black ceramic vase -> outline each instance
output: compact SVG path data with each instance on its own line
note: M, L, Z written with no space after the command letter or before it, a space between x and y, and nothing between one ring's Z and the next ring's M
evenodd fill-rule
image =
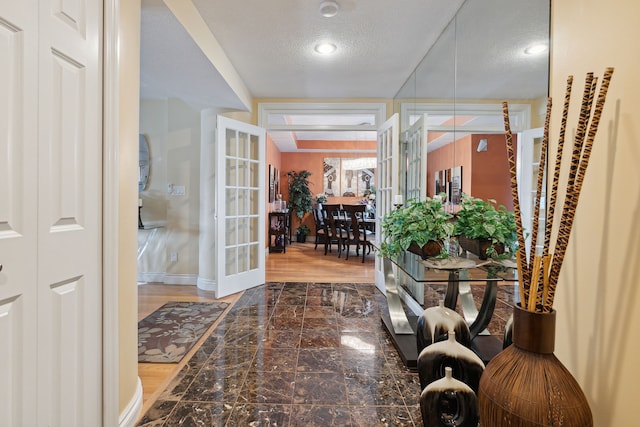
M446 367L452 368L453 373L453 377L465 383L477 392L480 379L485 366L481 359L471 350L458 342L456 340L454 331L449 331L449 335L446 341L437 342L426 347L418 356L417 365L421 388L423 389L432 382L444 377Z
M468 326L463 317L458 313L448 308L444 307L444 303L441 299L439 306L426 308L418 319L416 336L417 342L417 349L418 355L426 347L433 343L446 340L448 336L448 331L453 330L455 333L456 340L466 347L470 347L470 331Z
M478 427L477 397L471 388L463 382L459 381L452 377L452 368L446 367L444 378L433 382L426 387L422 392L420 398L420 405L423 422L423 427Z

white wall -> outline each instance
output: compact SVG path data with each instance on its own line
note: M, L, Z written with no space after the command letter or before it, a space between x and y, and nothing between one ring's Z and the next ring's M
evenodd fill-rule
M138 258L138 278L174 284L191 284L195 285L198 271L199 204L200 181L200 114L178 99L167 100L142 100L140 111L140 132L146 135L149 141L151 158L151 168L148 188L140 194L143 201L142 220L145 225L165 225L157 230L138 231L139 251L145 246L144 252ZM173 184L174 192L180 187L184 187L185 195L169 194L168 184ZM177 261L171 262L171 254L177 254Z
M559 282L555 307L557 312L556 354L578 379L590 403L596 426L636 425L637 386L640 380L640 366L637 362L640 351L640 288L640 226L640 113L640 88L637 77L640 70L640 57L635 43L640 37L640 26L636 23L640 13L640 3L628 0L564 0L552 2L552 38L551 93L555 106L553 115L551 141L556 142L567 75L574 75L573 104L567 135L571 136L574 130L585 74L590 71L601 77L606 66L614 66L615 71L579 202L576 220Z

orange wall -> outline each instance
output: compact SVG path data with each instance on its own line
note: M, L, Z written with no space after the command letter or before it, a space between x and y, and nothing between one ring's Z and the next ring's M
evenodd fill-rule
M429 152L427 156L427 193L428 197L433 197L435 188L434 176L436 172L444 169L448 169L458 166L462 166L462 188L463 192L468 193L471 185L471 177L469 173L471 166L471 161L469 152L471 143L469 137L465 137L455 141L455 143L444 146L436 150Z
M483 199L495 199L498 205L502 204L509 210L513 210L513 205L511 193L509 169L506 150L505 136L501 134L473 134L460 138L453 144L449 144L428 154L427 161L427 182L428 196L433 198L434 186L434 172L462 165L462 189L464 193ZM487 139L488 143L487 151L477 152L477 147L480 139ZM517 135L514 135L514 149L517 149Z
M309 178L311 191L314 196L323 192L324 162L325 157L339 158L375 157L376 153L347 153L325 152L285 152L281 154L281 189L283 196L283 200L288 200L287 181L287 173L290 171L296 171L307 170L312 174ZM329 197L327 203L357 204L360 198L346 197ZM312 231L315 230L312 214L307 214L304 219L303 223L309 227ZM294 231L299 225L297 217L294 216L292 226Z
M510 183L510 176L506 145L505 136L500 134L488 134L486 135L471 135L471 144L470 151L472 163L471 174L472 183L470 188L472 196L483 199L495 199L498 205L504 205L509 211L513 210L513 201ZM487 139L487 151L477 152L477 147L480 139ZM514 150L517 150L517 135L513 135L514 146Z

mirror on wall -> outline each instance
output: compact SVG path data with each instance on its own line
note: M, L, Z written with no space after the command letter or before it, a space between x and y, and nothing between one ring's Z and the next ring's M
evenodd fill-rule
M527 0L466 0L457 13L396 96L395 105L400 117L402 136L418 120L427 120L427 169L426 176L427 196L432 197L439 191L445 193L450 207L454 211L461 192L485 199L493 199L511 209L512 203L504 137L502 101L509 102L512 129L516 135L516 145L522 149L518 142L523 132L543 126L549 78L549 26L550 2L546 0L532 2ZM535 45L543 46L543 50L535 52ZM527 169L520 163L519 171Z
M149 179L150 171L150 151L148 142L144 134L139 134L139 191L143 191L147 188Z

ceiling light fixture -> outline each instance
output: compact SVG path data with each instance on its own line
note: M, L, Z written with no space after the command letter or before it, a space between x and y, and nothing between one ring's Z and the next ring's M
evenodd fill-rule
M336 45L331 43L326 42L322 42L315 46L314 50L318 53L324 55L328 55L334 53L337 49Z
M528 55L533 55L545 52L546 51L548 47L546 44L541 43L537 43L529 46L524 50L524 53Z
M319 9L322 16L328 18L332 17L338 14L339 6L337 2L332 0L327 0L329 1L324 1L320 4L320 8Z

